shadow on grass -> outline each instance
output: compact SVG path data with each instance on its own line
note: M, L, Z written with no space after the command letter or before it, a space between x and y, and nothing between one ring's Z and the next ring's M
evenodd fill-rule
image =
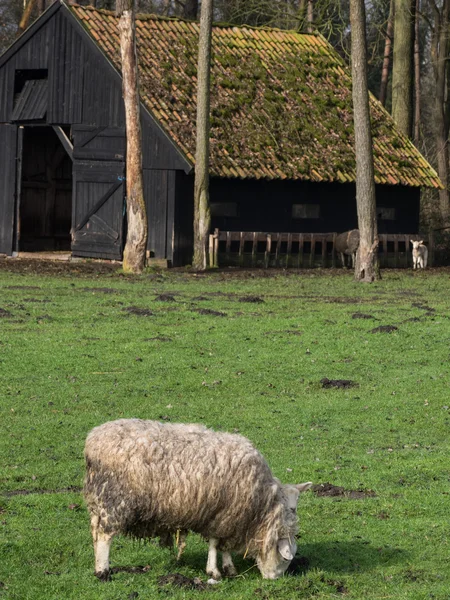
M325 571L342 572L369 571L380 565L390 565L407 560L408 554L402 549L389 546L374 546L368 541L362 540L346 541L344 542L332 541L328 543L300 544L298 553L302 558L303 563L296 573L301 574L312 568Z

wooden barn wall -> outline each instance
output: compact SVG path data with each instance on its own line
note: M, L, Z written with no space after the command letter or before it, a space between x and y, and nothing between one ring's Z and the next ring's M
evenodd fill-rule
M47 23L34 34L23 47L18 50L0 69L0 122L9 122L11 117L13 108L15 71L19 69L48 69L48 62L51 34L49 23Z
M83 83L83 73L86 55L85 48L80 35L76 32L73 26L60 10L48 24L52 34L53 51L49 55L49 109L47 115L47 122L53 124L65 124L80 123L82 118L82 104L84 88Z
M174 218L174 202L175 180L175 172L166 170L157 170L143 169L144 190L144 194L146 202L148 225L148 241L147 248L150 252L150 256L155 258L173 261Z
M211 178L210 187L210 202L237 202L237 217L212 217L212 228L234 231L327 232L348 230L357 227L356 199L355 186L351 184L244 180ZM376 186L377 206L395 207L396 220L379 221L379 233L414 233L418 231L420 195L419 189L399 186L380 186ZM320 204L320 218L296 219L292 217L292 204Z
M175 201L174 224L174 249L173 266L181 266L191 264L193 256L193 215L194 211L193 207L194 189L194 174L188 175L181 171L177 171L176 176L176 190Z
M14 228L15 198L16 164L17 125L2 124L0 128L0 215L0 253L10 255L12 252Z
M163 131L142 108L141 112L143 164L146 169L159 169L184 170L187 166L187 162L183 160L179 153Z

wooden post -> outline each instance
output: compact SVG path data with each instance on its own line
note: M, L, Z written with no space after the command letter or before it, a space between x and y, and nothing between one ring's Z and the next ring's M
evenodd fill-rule
M337 234L335 233L333 233L332 244L332 268L335 268L336 266L336 256L335 245Z
M304 237L303 233L300 233L298 237L299 237L299 245L298 262L298 266L300 269L300 265L303 269L303 263L304 241Z
M394 235L394 264L395 268L398 268L399 260L398 240L398 235Z
M286 268L290 267L289 266L289 262L292 249L292 234L290 233L288 233L287 241L287 245L286 264Z
M256 263L257 246L258 242L258 236L257 232L253 232L253 237L252 252L252 256L251 263L252 267L254 267Z
M265 262L265 268L268 268L269 264L271 247L271 234L267 234L266 237L266 246L265 259L264 264Z
M326 267L327 261L327 239L325 234L323 237L322 235L322 268Z
M240 231L239 256L239 266L241 267L243 266L244 254L244 250L245 236L244 232Z
M310 255L310 259L309 264L310 262L310 267L313 267L314 265L315 251L315 234L311 234L311 238Z

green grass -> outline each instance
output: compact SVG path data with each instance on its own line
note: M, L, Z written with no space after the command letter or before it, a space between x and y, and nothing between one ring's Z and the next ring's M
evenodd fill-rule
M86 276L81 272L68 277L0 272L0 310L0 344L0 600L106 600L172 598L288 599L292 598L449 599L450 587L448 525L450 481L449 450L450 429L449 364L450 340L449 271L385 272L383 280L371 285L355 284L351 275L321 272L263 275L212 273L202 277L176 271L127 278L119 274ZM93 426L122 416L198 423L247 435L263 453L277 476L286 482L330 483L351 490L373 490L376 495L365 499L321 498L309 491L301 497L299 554L309 563L302 573L273 582L262 580L251 561L236 558L240 576L202 592L158 585L158 577L175 572L205 580L206 543L192 535L180 565L171 552L154 545L117 537L111 551L112 566L151 565L145 573L118 572L111 583L100 583L93 575L93 554L87 514L81 496L84 438ZM359 386L347 389L322 389L321 378L354 380ZM148 308L153 314L145 317L129 313L128 307ZM393 333L370 333L379 325L396 325ZM175 302L157 301L159 294L173 294ZM264 302L241 302L243 296L259 296ZM198 309L219 311L227 315L201 314ZM374 318L351 318L358 311Z

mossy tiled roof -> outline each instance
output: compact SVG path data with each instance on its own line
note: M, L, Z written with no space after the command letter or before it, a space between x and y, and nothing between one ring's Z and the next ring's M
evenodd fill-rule
M211 81L211 175L229 177L353 182L355 178L355 163L350 72L344 62L322 37L274 29L225 26L220 25L213 28L213 47ZM139 15L136 22L141 98L146 106L189 160L194 164L196 107L196 72L199 25L195 22ZM371 107L376 183L440 187L439 177L410 141L396 130L393 119L372 96ZM71 5L71 10L114 65L120 72L120 50L116 16L112 12Z

